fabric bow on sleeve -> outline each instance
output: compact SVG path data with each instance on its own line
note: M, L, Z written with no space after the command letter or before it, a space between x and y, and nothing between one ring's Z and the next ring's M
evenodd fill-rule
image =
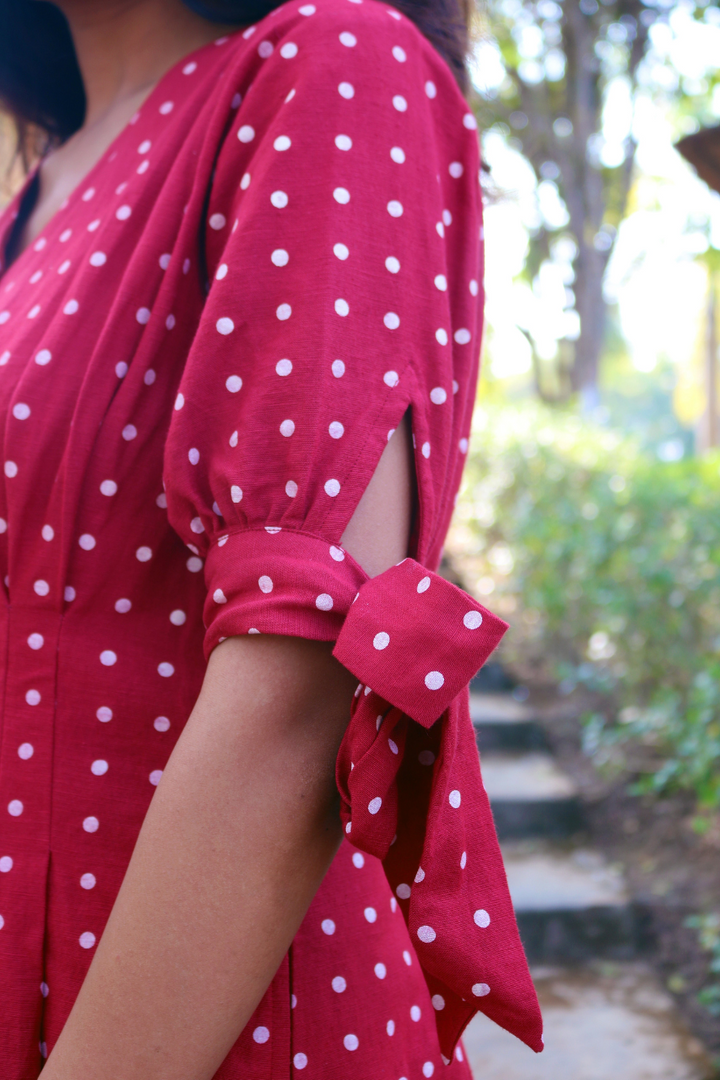
M409 928L432 998L443 1056L449 1060L467 1022L479 1010L538 1052L542 1050L542 1019L518 932L487 795L483 786L468 705L467 685L500 641L508 626L456 587L410 558L363 584L349 611L335 645L334 656L360 680L350 723L338 755L337 772L345 830L354 846L380 858Z

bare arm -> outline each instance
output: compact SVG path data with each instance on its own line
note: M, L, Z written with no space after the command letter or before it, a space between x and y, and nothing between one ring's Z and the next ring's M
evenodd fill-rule
M332 658L332 644L262 635L227 639L211 655L201 694L170 759L145 820L124 881L78 999L43 1072L43 1080L210 1080L251 1016L275 974L342 839L333 771L356 680ZM372 576L406 555L411 511L411 458L407 426L403 424L393 437L343 539L348 550Z

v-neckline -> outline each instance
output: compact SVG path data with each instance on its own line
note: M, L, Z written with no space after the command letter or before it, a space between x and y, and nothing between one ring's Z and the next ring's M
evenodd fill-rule
M184 55L161 76L135 111L97 160L75 186L67 197L30 243L23 248L8 266L6 262L8 244L17 226L18 216L22 213L23 203L28 196L33 183L39 185L39 175L42 159L34 165L19 190L2 213L2 227L0 231L0 280L23 259L24 255L42 240L46 240L46 233L54 224L58 216L76 196L78 191L90 183L117 148L135 122L140 112L148 107L178 69L199 54L247 29L241 26L234 34L224 35ZM32 212L37 196L37 191L33 204L25 208L26 217Z

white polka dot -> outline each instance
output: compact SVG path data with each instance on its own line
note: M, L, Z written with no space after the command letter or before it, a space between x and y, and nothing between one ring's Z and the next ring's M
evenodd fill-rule
M79 304L76 299L72 299L67 302L63 308L63 313L67 315L71 315L76 313L79 309Z
M469 447L468 438L462 438L459 442L459 448L462 454L467 453Z
M389 256L385 261L386 269L390 272L394 274L398 273L400 269L400 263L398 259L393 256Z
M356 38L351 32L345 31L339 34L339 39L342 44L347 47L354 47L357 42Z
M420 940L425 943L432 943L436 938L436 933L434 929L426 924L418 928L417 935Z
M111 650L103 650L100 655L100 662L105 666L113 666L117 661L117 654Z
M413 1005L410 1010L410 1014L411 1018L414 1022L418 1022L421 1018L422 1014L420 1007L416 1005Z
M144 374L143 379L144 384L149 386L155 382L156 378L156 373L154 369L148 368ZM169 316L166 322L170 320L173 316Z
M15 799L10 801L8 805L8 811L11 816L16 817L20 816L23 812L24 808L23 803L19 800Z
M473 918L476 925L481 928L485 928L490 925L491 920L487 911L483 909L479 909L475 911Z
M101 722L105 723L110 721L112 719L113 713L111 709L107 707L99 707L96 713L97 719Z
M356 868L361 869L364 867L365 861L363 854L360 852L354 852L352 856L352 860L353 864Z
M366 907L363 913L365 918L367 922L373 924L377 919L377 914L376 910L372 907Z
M46 349L42 349L37 353L35 357L35 361L38 365L43 366L49 363L52 358L52 355L50 351Z
M97 759L91 765L91 772L96 776L101 776L107 773L109 767L107 761L101 759Z
M435 84L431 81L427 81L425 84L425 91L428 98L433 99L436 97L437 91Z
M122 436L126 441L130 441L136 438L138 432L136 427L132 424L128 424L123 428L122 432Z
M30 407L24 403L17 403L13 408L12 412L14 417L19 420L26 420L31 414Z
M410 952L406 950L403 950L403 960L407 966L412 966L412 960Z
M387 205L388 214L395 218L399 218L403 213L403 206L398 200L391 200Z
M341 82L338 87L338 91L342 97L349 101L354 95L354 88L351 83L345 82Z
M294 58L298 52L298 48L296 44L292 42L287 42L281 47L280 52L281 57L288 59Z
M321 924L321 928L324 934L330 936L334 935L336 930L336 926L333 920L329 919L324 919Z
M456 809L461 805L461 794L459 790L455 789L450 792L448 799L451 806Z
M402 883L396 887L396 893L399 899L408 900L411 894L411 890L410 886L405 883Z
M392 370L385 372L383 377L383 381L388 387L393 388L397 386L399 382L399 376L397 372Z
M283 249L275 249L271 255L271 261L275 266L280 267L286 266L289 260L289 255L287 251Z
M18 756L23 760L29 760L33 756L34 752L34 747L29 743L25 742L19 746L18 751Z
M153 722L154 729L160 732L165 732L169 729L171 725L170 721L167 717L163 716L158 716Z
M255 138L255 130L249 125L242 125L238 131L238 139L243 143L249 143Z
M440 328L436 330L435 337L439 344L443 345L447 345L448 341L448 335L444 328Z
M231 498L232 502L236 504L242 501L243 496L243 492L242 488L238 485L231 485Z
M298 9L300 14L304 16L310 16L316 12L316 7L312 4L306 4Z
M399 147L395 146L391 148L390 153L391 159L396 163L401 164L405 162L406 158L405 152Z
M43 647L44 643L44 636L38 633L31 633L27 640L28 646L35 651L37 651Z
M376 650L384 650L389 645L390 639L389 635L385 632L379 632L374 636L373 645Z
M455 1050L455 1056L460 1062L464 1062L464 1056L461 1048L458 1043Z
M265 40L260 42L257 49L259 56L264 59L269 57L273 53L274 49L272 42Z
M158 785L162 776L162 770L153 770L149 775L149 782L154 786Z
M337 976L332 979L332 989L337 993L342 993L346 990L347 986L346 980L341 976Z
M423 442L421 449L422 456L427 459L430 457L431 449L429 442Z
M441 387L434 387L430 393L430 398L433 403L437 405L444 404L447 400L447 392Z
M340 298L335 301L334 305L335 313L342 317L346 317L349 313L349 306L346 300Z
M452 215L448 209L443 209L442 216L443 222L446 227L450 226L452 222Z
M117 600L114 606L116 611L119 613L126 613L131 610L132 606L132 602L126 598L122 598Z
M224 215L220 213L215 213L210 216L208 223L213 230L218 231L224 228L227 223L227 221Z
M186 566L189 571L193 573L197 573L202 569L203 565L203 560L196 556L192 556L186 561Z
M234 330L234 323L232 319L228 317L222 317L216 321L216 328L219 333L224 336L231 334Z
M4 464L4 469L5 475L9 478L13 478L17 475L18 471L18 467L16 463L8 460Z
M88 931L81 934L79 939L79 943L83 949L90 949L96 944L96 936L91 932Z
M462 854L460 861L460 868L464 870L467 863L467 853L465 850Z
M295 431L295 425L293 421L289 419L285 419L281 424L279 428L281 434L285 437L289 437L293 435Z
M394 330L398 328L400 324L400 319L396 312L387 312L383 318L384 325L390 330Z
M448 170L450 175L454 178L459 178L463 175L464 169L462 163L456 161L449 163Z
M282 377L289 376L293 369L292 362L288 359L281 359L276 365L275 369L277 374Z
M395 95L392 100L393 107L400 112L405 112L407 109L407 101L403 96L399 95Z
M40 703L41 699L41 695L36 689L31 689L26 692L25 698L26 702L31 706L35 706Z
M470 130L477 130L477 122L475 116L471 113L466 113L463 118L463 123L464 127Z
M323 593L318 595L315 602L316 606L319 610L326 611L332 610L333 606L333 599L328 593Z
M264 1026L259 1026L253 1030L253 1039L255 1043L262 1044L267 1043L270 1037L270 1032L268 1028Z
M152 548L143 545L136 550L136 558L141 562L145 562L149 561L152 557Z
M228 392L235 393L239 392L243 385L243 381L241 377L237 375L232 375L227 378L225 385Z
M274 141L273 146L276 151L283 152L289 149L291 145L291 139L285 135L280 135Z
M336 201L341 204L347 204L350 200L350 193L346 188L338 187L333 190L333 196Z
M295 498L298 492L298 487L297 483L291 480L286 483L285 487L285 491L288 497Z
M395 1032L395 1024L393 1020L388 1020L386 1027L386 1031L389 1036L393 1036Z
M102 251L98 251L93 253L90 257L89 261L92 266L96 267L100 267L104 265L107 261L107 256Z
M471 295L476 296L478 295L479 288L477 280L471 279L468 286L470 291Z
M227 603L227 598L224 593L222 589L219 588L214 591L213 595L213 599L215 603L222 604Z
M335 146L342 151L349 151L352 147L352 139L348 136L344 134L341 134L335 137Z
M92 833L97 831L99 827L99 820L93 816L89 816L84 819L82 825L85 832Z
M476 997L480 997L487 996L490 992L490 988L488 984L484 983L477 983L472 986L472 992Z
M0 872L5 873L9 872L12 868L13 864L13 859L9 856L0 857Z
M335 497L340 493L341 485L337 479L329 479L324 485L324 489L327 495L331 497Z
M11 358L11 351L5 350L0 356L0 366L5 366ZM37 357L36 360L37 363Z
M378 796L373 798L368 805L368 810L371 815L374 815L378 813L382 805L382 799Z
M40 305L34 305L27 314L27 318L32 319L36 317L39 313L41 309Z
M431 1077L434 1072L434 1064L430 1061L428 1061L423 1064L422 1068L423 1076L427 1078Z
M293 1064L296 1069L300 1070L305 1069L308 1063L308 1057L303 1053L296 1053L293 1058Z
M475 610L471 610L464 615L463 619L463 623L465 627L471 630L479 628L483 621L483 618L481 613Z
M283 191L278 190L271 194L270 199L272 205L277 208L285 208L288 204L288 195Z
M343 1044L345 1048L349 1051L356 1051L359 1045L359 1040L355 1034L347 1034L343 1039Z
M36 594L40 596L47 596L50 590L48 582L42 579L39 579L34 582L33 587Z
M444 237L444 226L442 221L438 221L436 225L436 230L441 238Z
M457 344L463 345L468 343L471 339L471 334L469 330L465 328L459 328L454 335L454 339Z
M292 309L290 305L286 303L282 303L276 310L276 314L277 318L281 321L285 321L289 319L292 313Z
M274 584L271 578L266 575L262 575L258 580L258 584L260 589L263 593L268 594L273 591Z
M392 54L395 59L399 62L405 62L407 58L405 51L402 47L397 45L392 48Z

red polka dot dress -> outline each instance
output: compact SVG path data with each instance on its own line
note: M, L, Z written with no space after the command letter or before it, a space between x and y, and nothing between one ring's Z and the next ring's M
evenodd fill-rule
M542 1027L515 924L468 715L466 685L506 630L501 621L435 573L467 449L481 333L480 197L476 124L443 61L408 19L377 0L292 0L257 25L200 49L173 67L36 241L0 275L0 672L0 1074L4 1080L34 1080L63 1027L104 928L162 769L196 700L210 651L227 636L273 632L336 642L335 654L360 680L337 769L346 839L256 1014L217 1073L218 1079L415 1080L439 1073L455 1080L469 1076L458 1036L478 1008L540 1050ZM411 558L371 581L341 546L341 537L393 431L410 409L420 509ZM33 197L33 177L0 220L3 252L22 202Z

